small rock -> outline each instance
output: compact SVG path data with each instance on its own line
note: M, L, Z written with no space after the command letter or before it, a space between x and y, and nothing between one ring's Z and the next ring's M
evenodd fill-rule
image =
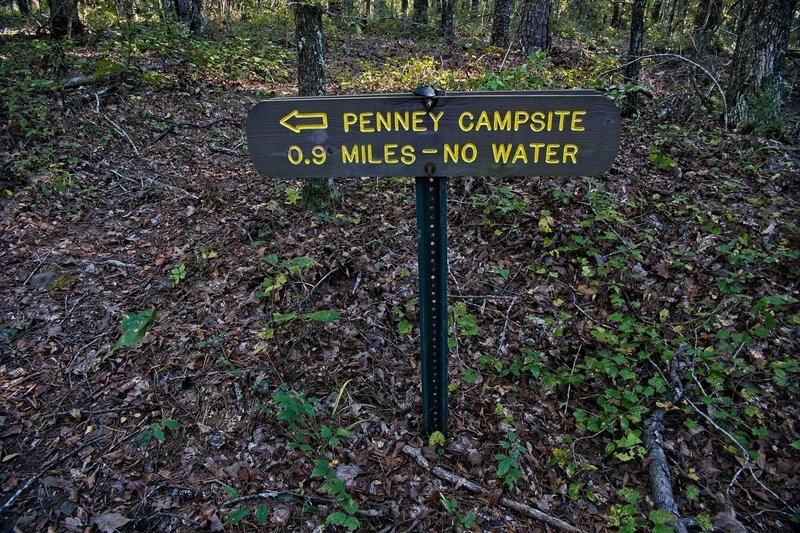
M219 450L225 443L225 436L223 432L218 431L213 433L208 437L207 441L210 446L214 449Z
M60 275L59 273L55 272L48 271L37 274L31 277L29 281L32 287L37 288L42 288L47 286L54 282Z

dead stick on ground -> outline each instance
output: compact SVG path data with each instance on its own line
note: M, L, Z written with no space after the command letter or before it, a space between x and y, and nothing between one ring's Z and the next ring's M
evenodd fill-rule
M650 479L651 493L654 504L657 509L665 510L673 516L672 526L677 533L687 533L687 528L680 516L679 509L674 497L669 467L663 445L662 433L664 429L663 419L666 411L662 408L656 408L645 422L644 436L649 461L648 470ZM680 380L680 374L684 349L680 348L675 354L670 365L670 378L672 391L668 399L669 404L673 405L679 402L685 393Z
M411 446L407 445L403 448L402 452L414 458L420 467L431 472L436 476L453 484L458 488L462 487L471 492L481 494L485 494L486 490L481 486L458 475L438 467L431 468L429 463L420 450ZM560 519L547 514L530 506L510 499L506 497L501 497L499 501L500 505L527 515L548 524L561 530L573 533L581 533L582 530L565 522Z
M10 508L14 501L29 489L49 470L59 463L73 456L89 446L100 440L101 437L97 437L60 457L57 457L46 463L44 467L31 478L30 478L13 494L6 501L0 508L0 513L3 513Z

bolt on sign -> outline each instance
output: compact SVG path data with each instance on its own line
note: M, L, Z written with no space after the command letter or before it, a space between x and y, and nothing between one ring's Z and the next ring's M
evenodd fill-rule
M431 98L433 105L427 110L416 95L392 95L277 98L259 103L251 110L247 123L247 138L252 161L259 172L268 176L292 178L362 176L424 176L426 164L434 164L434 176L518 176L595 175L609 168L617 153L620 125L616 105L601 94L589 91L561 91L557 92L453 93Z
M557 91L443 94L423 85L410 94L285 98L277 98L259 103L249 113L246 128L250 157L258 171L267 176L289 178L365 176L416 176L421 359L422 424L425 437L436 431L446 432L448 412L447 282L447 176L584 176L601 174L610 168L618 151L621 121L616 107L607 97L592 91Z

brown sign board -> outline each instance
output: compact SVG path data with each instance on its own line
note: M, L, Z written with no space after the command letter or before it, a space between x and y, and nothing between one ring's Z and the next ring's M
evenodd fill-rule
M578 176L599 175L609 169L617 154L620 134L619 112L613 102L601 94L591 91L521 91L517 92L449 93L434 98L426 109L424 97L409 94L276 98L261 102L249 112L246 129L250 156L257 170L265 176L287 178L366 176L378 177L401 176Z

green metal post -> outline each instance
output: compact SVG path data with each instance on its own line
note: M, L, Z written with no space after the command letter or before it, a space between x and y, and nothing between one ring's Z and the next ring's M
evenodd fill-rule
M418 260L421 344L421 378L422 390L423 434L426 438L436 431L446 433L448 410L448 358L447 267L447 177L416 177L416 194L418 237Z

